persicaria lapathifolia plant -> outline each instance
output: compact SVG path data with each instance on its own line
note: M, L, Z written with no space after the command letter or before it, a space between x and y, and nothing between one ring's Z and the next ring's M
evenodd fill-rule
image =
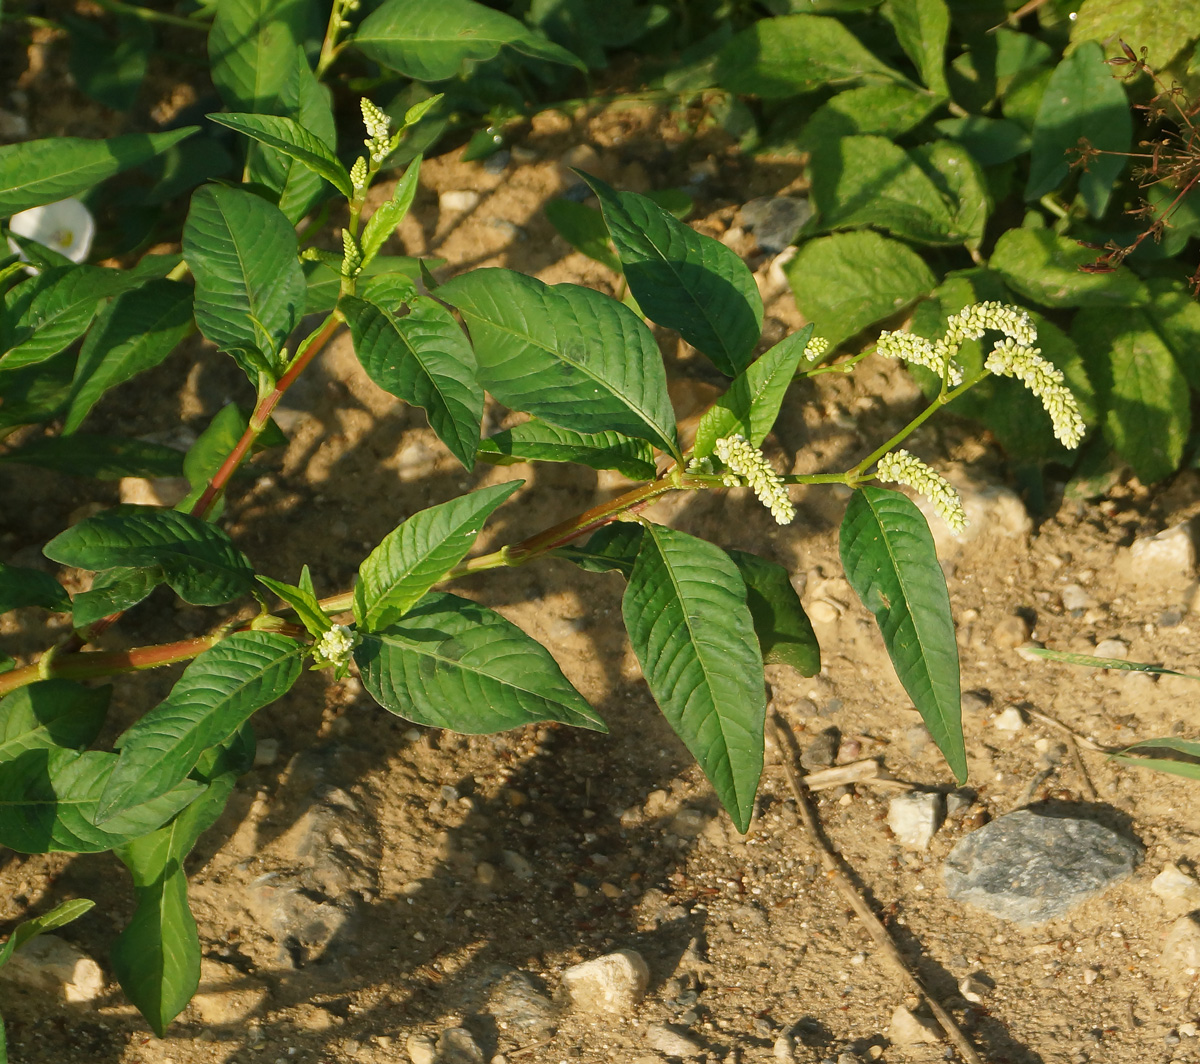
M871 480L908 485L927 495L953 528L965 521L953 489L899 444L934 412L990 374L1014 375L1042 400L1063 443L1077 444L1083 423L1058 371L1040 357L1031 319L1016 308L983 302L952 316L941 340L885 333L876 350L933 369L942 388L909 424L850 470L809 475L779 474L760 451L796 376L852 368L861 356L828 366L810 325L756 357L764 311L752 274L730 249L693 231L643 196L617 191L588 175L633 298L649 320L678 332L731 381L701 419L691 449L680 446L660 350L643 316L609 296L570 284L550 285L505 269L475 269L427 292L379 253L413 202L420 159L409 165L386 202L364 218L365 195L421 110L412 110L394 132L386 115L364 100L367 152L349 167L294 119L242 113L212 116L334 187L347 204L342 255L300 250L293 217L249 189L209 183L193 193L179 257L147 256L127 271L66 262L45 249L3 270L7 328L0 381L37 380L67 362L67 389L47 402L60 434L28 441L4 457L33 462L58 448L84 466L85 449L130 473L171 458L124 440L100 445L75 431L101 393L161 358L194 328L238 363L257 394L249 417L227 407L181 461L194 490L175 510L122 504L83 519L45 545L48 559L96 573L90 590L72 596L42 571L0 566L0 609L39 607L72 614L74 637L24 665L7 659L0 686L0 843L26 853L114 851L132 873L138 908L115 944L112 964L127 994L160 1034L196 990L201 948L187 906L183 860L253 761L252 715L288 691L306 664L342 675L353 665L380 706L415 723L478 734L547 720L603 731L604 724L544 647L496 612L444 589L462 575L563 556L589 572L615 570L626 578L622 618L650 689L666 718L699 763L739 831L748 828L763 762L766 663L786 664L809 676L821 667L818 642L783 566L653 521L653 502L674 492L748 488L781 524L794 517L789 484L845 484L853 489L840 534L846 577L875 617L899 676L958 780L966 778L956 648L946 587L926 522L912 500ZM305 567L293 585L263 576L217 521L229 480L248 455L277 432L269 417L281 397L343 324L369 377L385 391L425 410L434 432L461 464L552 461L617 470L639 483L621 495L522 541L471 557L480 528L523 482L493 484L406 517L360 564L354 588L321 597ZM183 642L110 651L92 649L98 633L164 583L186 602L207 607L257 597L257 615ZM178 662L188 663L166 699L130 726L110 749L94 749L112 690L90 681ZM24 178L33 200L61 198L61 184L40 184L19 151L0 158L9 186ZM485 392L529 420L481 440ZM958 362L959 345L992 332L1001 337L977 371ZM305 313L325 315L294 347L289 340Z

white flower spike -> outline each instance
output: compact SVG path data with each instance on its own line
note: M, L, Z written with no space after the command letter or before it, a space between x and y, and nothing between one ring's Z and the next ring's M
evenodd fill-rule
M946 480L907 450L899 449L882 457L877 464L875 478L884 483L894 483L909 486L930 500L936 510L953 532L958 533L963 531L968 523L961 499L957 492Z
M313 659L316 667L334 666L340 670L349 667L351 653L359 638L348 626L335 624L313 644Z
M77 199L70 198L30 209L13 215L8 224L12 232L41 244L76 263L83 263L90 251L95 232L95 221L87 207ZM9 248L27 262L28 257L10 237Z
M1040 400L1050 417L1056 438L1067 448L1077 448L1083 437L1085 426L1073 393L1067 388L1061 370L1040 356L1040 349L1022 345L1009 338L996 344L985 363L985 369L996 375L1016 378Z
M795 509L789 497L786 485L770 465L761 451L751 446L743 436L737 434L732 436L719 439L715 442L714 450L728 470L722 479L727 486L739 486L744 483L751 487L760 501L769 509L776 522L782 525L790 524L795 516Z

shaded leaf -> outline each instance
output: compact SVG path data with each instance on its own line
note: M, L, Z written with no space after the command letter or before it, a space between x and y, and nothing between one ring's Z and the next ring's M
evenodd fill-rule
M959 118L943 119L935 123L935 128L945 136L962 144L981 166L993 166L1006 162L1028 151L1031 143L1028 133L1018 124L1004 119L997 119L976 115L969 115Z
M67 900L46 913L18 924L0 949L0 967L8 962L13 952L27 942L38 935L62 927L80 917L94 907L95 902L88 899L77 898ZM0 1049L3 1049L3 1037L0 1033Z
M11 566L0 563L0 614L21 607L35 606L55 611L64 611L71 609L71 600L62 586L49 574L40 570Z
M155 588L165 582L167 576L159 566L137 568L131 567L113 568L97 574L90 590L75 595L72 601L73 624L78 629L85 628L103 618L128 609L145 600Z
M431 593L419 606L384 630L364 636L354 653L365 687L384 708L415 723L471 734L483 734L548 720L605 732L603 722L564 676L546 649L500 615L469 601L449 594Z
M544 210L547 218L561 237L576 250L617 273L623 272L621 262L612 248L608 230L601 211L567 199L553 199L546 203Z
M1107 274L1085 273L1079 268L1094 261L1096 252L1046 229L1010 229L1000 236L989 262L990 267L1000 273L1013 290L1034 302L1051 307L1121 306L1146 303L1150 297L1145 284L1129 271L1121 270Z
M329 146L292 118L260 114L217 113L207 116L210 120L239 132L296 160L331 184L348 199L354 198L354 191L348 173Z
M846 577L862 602L874 614L897 674L959 783L966 781L967 769L962 727L958 654L948 592L927 523L915 504L899 492L864 486L853 493L841 526L840 551Z
M301 0L216 0L216 10L208 38L208 55L212 80L226 106L236 111L262 114L274 111L291 73L298 46L305 43L308 30L314 29L315 8Z
M808 678L820 672L820 648L814 631L786 569L778 564L746 552L730 549L729 554L738 568L747 588L747 602L753 621L764 663L789 665Z
M71 681L52 678L17 689L0 700L0 763L10 761L27 750L59 748L83 749L93 742L103 726L112 690L111 686L88 688Z
M646 441L627 437L615 432L582 433L541 422L534 419L481 440L478 455L480 459L497 464L511 464L529 461L570 462L601 470L613 469L632 479L641 480L653 479L657 472L652 448Z
M594 533L583 546L569 545L555 549L551 555L568 560L588 572L601 572L618 571L628 580L640 549L643 533L641 524L635 521L615 521L602 527Z
M310 261L302 264L307 283L306 313L326 313L334 308L340 295L341 276L337 271L320 262ZM404 277L415 285L421 274L421 260L404 256L377 255L364 269L358 278L359 292L367 291L367 283L377 275L391 274ZM425 261L430 269L436 269L445 264L443 259L429 259Z
M361 631L371 632L389 628L419 602L433 586L466 556L488 516L525 482L518 480L477 489L468 494L418 512L390 532L361 565L354 589L353 607L356 621Z
M134 439L76 433L70 436L44 437L29 441L18 449L0 455L0 463L10 462L30 465L79 476L88 476L104 480L118 480L125 477L172 477L181 475L183 467L183 453L167 446Z
M695 757L740 832L748 828L762 767L765 696L761 656L741 574L728 555L713 544L659 525L646 525L622 604L623 617L634 650L653 695L669 723Z
M859 134L876 134L892 139L918 126L938 105L937 99L908 85L885 83L857 87L840 92L818 107L805 124L796 146L809 151L816 151L841 137Z
M949 32L950 12L944 0L890 0L883 11L891 23L901 46L917 68L925 85L934 93L943 97L949 95L944 70L946 44Z
M1146 768L1192 779L1200 779L1200 742L1172 737L1162 737L1138 742L1111 756L1112 760L1129 766ZM1156 753L1173 754L1176 756L1148 756Z

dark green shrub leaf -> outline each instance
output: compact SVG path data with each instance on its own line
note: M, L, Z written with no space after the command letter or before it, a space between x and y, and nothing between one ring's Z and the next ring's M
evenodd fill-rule
M874 614L896 672L959 783L966 782L967 766L962 729L958 654L948 592L927 523L916 505L899 492L866 486L854 491L841 526L840 551L846 577L862 602Z
M869 231L830 235L805 242L785 270L801 311L815 326L816 335L828 339L832 348L861 330L896 313L933 289L937 281L923 260L904 244Z
M1143 483L1154 483L1178 469L1191 426L1189 393L1185 377L1145 311L1137 308L1087 308L1075 315L1071 335L1082 354L1097 392L1103 414L1102 429L1110 445L1128 462Z
M49 574L36 569L17 567L0 564L0 614L20 607L35 606L55 611L65 611L71 609L71 600L61 585Z
M1146 282L1154 300L1147 311L1158 334L1171 351L1179 368L1187 379L1192 389L1200 392L1200 304L1193 298L1185 285L1163 278L1155 278Z
M467 470L473 468L480 432L484 401L483 391L476 379L475 355L453 316L429 296L415 298L407 315L397 318L381 307L359 298L347 297L339 304L349 324L357 357L371 379L386 392L426 410L432 429Z
M1079 268L1094 261L1097 253L1047 229L1022 229L1007 230L998 240L989 263L990 267L999 272L1014 291L1035 302L1051 307L1121 306L1148 302L1149 294L1143 282L1127 270L1104 274L1082 272Z
M736 253L715 239L701 235L648 198L632 193L616 191L592 175L580 174L600 200L603 217L620 258L629 288L644 313L658 324L673 329L712 360L723 373L732 377L746 367L761 334L763 311L759 290L749 269Z
M94 140L71 137L54 137L0 147L0 217L5 217L30 208L58 201L84 191L118 173L146 162L196 132L199 128L193 126L152 134L128 134L104 140Z
M488 516L525 482L519 480L477 489L469 494L423 510L409 518L390 533L360 566L359 577L354 589L354 615L361 632L371 632L389 628L402 617L467 554Z
M461 275L439 288L438 296L460 309L471 333L479 368L479 383L501 402L554 424L582 432L612 431L647 440L674 454L677 449L673 410L669 402L661 354L650 330L627 307L600 293L569 284L549 286L533 278L505 270L487 268Z
M349 200L354 197L354 191L348 173L330 147L306 128L291 118L259 114L229 114L209 114L210 120L233 129L294 159L330 183Z
M741 574L728 555L713 544L659 525L645 525L641 546L623 598L623 617L634 650L653 695L669 723L695 757L740 832L749 826L763 761L765 698L762 660Z
M481 440L478 455L484 461L504 465L530 461L571 462L600 470L614 469L632 480L652 480L657 472L652 448L646 441L624 436L616 432L580 433L534 419Z
M279 699L299 677L304 647L295 640L272 632L237 632L197 657L185 670L166 699L126 730L114 744L120 753L95 810L95 822L101 825L172 790L190 774L204 750L227 741L255 711Z
M969 115L964 117L944 119L935 123L935 128L945 136L962 144L980 165L991 166L1006 162L1028 151L1031 143L1030 137L1020 125L1005 119L996 119L975 115Z
M719 53L714 72L717 84L735 93L756 95L765 99L789 97L825 86L851 83L857 81L885 81L906 82L902 75L881 62L836 18L805 14L797 14L771 19L761 19L735 36Z
M824 228L835 229L874 225L922 243L935 244L960 243L964 236L956 231L950 210L938 188L906 152L886 138L875 136L849 136L814 151L810 167L812 185L811 196Z
M633 521L615 521L602 527L592 535L584 546L569 545L555 549L552 554L570 561L586 571L599 572L618 571L628 580L640 549L643 532L640 523Z
M1157 71L1162 71L1195 41L1200 20L1200 5L1194 0L1175 0L1169 3L1158 0L1087 0L1079 6L1076 19L1071 23L1071 47L1094 41L1106 42L1108 55L1121 55L1119 43L1123 38L1135 47L1147 46L1149 64Z
M48 679L20 688L0 700L0 763L9 762L27 750L60 748L83 749L93 742L103 726L112 690L111 686L88 688L75 682L59 679Z
M937 140L915 147L909 155L941 193L948 207L950 218L949 235L957 237L968 248L974 250L980 246L988 216L992 208L985 178L978 164L963 146L948 140Z
M924 83L934 94L944 97L949 94L944 71L945 52L950 20L949 11L944 0L890 0L884 10L902 47L917 68Z
M360 242L364 264L370 263L407 214L416 194L422 158L418 155L410 164L396 186L391 198L376 209L364 226Z
M297 51L315 25L316 9L304 0L216 0L216 12L208 38L208 53L212 80L226 106L232 110L262 114L276 111L290 76Z
M62 18L68 28L70 42L69 69L79 89L96 101L118 111L129 110L135 101L146 73L149 57L155 43L153 30L150 23L140 18L118 14L114 20L115 33L108 33L98 20L67 14Z
M0 387L3 391L3 401L0 405L0 431L24 425L47 422L58 416L64 409L69 396L76 358L74 352L67 351L46 361L17 370L0 374Z
M153 280L142 287L121 295L103 311L84 343L77 363L69 407L62 434L68 435L77 429L93 406L106 391L161 363L192 329L192 288L182 283L165 280Z
M67 748L31 748L7 763L0 775L0 805L5 809L0 821L0 844L23 853L69 852L102 852L156 830L204 791L203 785L189 780L153 801L97 826L94 819L97 804L117 759L117 754L99 751L76 752Z
M341 276L336 270L320 262L305 262L302 267L307 280L306 313L326 313L334 308L340 295ZM420 259L403 256L377 255L363 270L358 279L359 293L369 293L371 281L378 275L403 278L410 282L415 290L415 283L421 276ZM436 269L444 264L444 260L436 259L424 260L430 269ZM385 304L385 309L393 309Z
M190 515L155 507L120 505L80 521L50 541L43 550L48 558L84 569L99 570L121 567L161 567L170 586L186 601L198 605L220 605L250 591L254 580L253 568L223 530Z
M434 6L423 0L386 0L365 18L351 39L356 47L370 58L417 81L439 81L451 78L462 72L465 63L486 61L496 56L505 45L528 57L585 69L582 63L568 51L530 30L517 19L470 0L441 0Z
M84 628L107 616L126 610L145 600L155 588L165 582L167 576L159 566L141 568L119 567L97 573L90 590L75 595L72 601L73 624L78 629Z
M601 211L567 199L553 199L544 206L545 214L560 236L576 250L617 273L623 272L621 262L612 248L608 230Z
M908 85L886 83L856 87L840 92L817 108L805 124L796 146L804 150L815 151L841 137L859 134L876 134L893 139L914 128L938 107L937 98Z
M703 458L712 454L717 440L735 434L743 435L754 447L759 447L773 427L787 389L791 383L813 333L814 326L809 324L773 346L732 381L729 387L701 417L697 427L693 450L694 458Z
M249 192L209 184L194 192L183 234L184 257L195 279L195 320L205 337L234 356L257 388L260 373L277 374L283 366L283 344L305 309L306 282L297 258L298 244L294 227L278 208Z
M747 600L764 663L789 665L808 678L820 672L820 648L810 621L793 586L787 568L747 552L730 549L729 554L738 568L747 588Z
M477 604L450 594L432 593L415 609L383 631L364 636L354 653L365 687L384 708L415 723L471 734L484 734L548 720L606 732L603 722L562 673L549 651L500 615Z
M23 447L0 456L0 463L13 462L35 466L60 472L106 480L117 480L127 476L142 477L172 477L181 475L183 464L183 453L172 448L140 440L77 433L67 437L45 437L28 442Z
M1104 214L1116 179L1125 164L1132 137L1132 119L1123 86L1104 61L1104 50L1093 41L1084 42L1061 62L1047 84L1033 129L1030 172L1024 198L1031 201L1058 187L1066 177L1073 161L1077 160L1081 142L1106 154L1091 156L1079 176L1079 194L1091 216L1097 218Z

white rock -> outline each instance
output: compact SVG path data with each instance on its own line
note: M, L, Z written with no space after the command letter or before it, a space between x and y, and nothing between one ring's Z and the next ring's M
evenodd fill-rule
M1183 974L1193 974L1200 969L1200 925L1191 916L1182 916L1171 925L1165 940L1162 953L1162 961L1166 967L1179 970Z
M44 934L32 939L14 953L7 964L0 971L0 978L58 995L68 1002L91 1002L102 995L106 978L97 962L74 945L54 935Z
M119 480L118 489L120 503L173 508L190 492L190 485L187 479L182 477L166 477L154 478L124 477Z
M1094 600L1081 585L1072 583L1063 587L1060 593L1063 608L1069 611L1088 608L1097 604Z
M776 1060L788 1064L794 1064L796 1047L795 1039L790 1033L785 1031L776 1038L773 1047L773 1055Z
M1017 707L1010 706L997 715L992 725L999 731L1010 733L1018 732L1024 727L1025 723L1022 713Z
M649 980L649 969L644 959L636 951L624 949L569 967L562 975L562 988L573 1007L584 1012L625 1014L632 1010L645 994Z
M1173 584L1181 589L1193 578L1196 562L1195 544L1188 525L1180 524L1166 530L1155 536L1139 538L1128 548L1125 560L1129 574L1135 581L1148 584Z
M412 1064L434 1064L436 1057L436 1045L432 1038L424 1034L414 1034L407 1037L406 1048Z
M887 822L899 842L908 849L925 850L941 823L943 812L943 800L940 794L913 791L896 796L889 803Z
M972 976L967 976L959 981L958 986L959 991L963 998L972 1003L980 1003L988 992L989 988L980 980Z
M916 1016L902 1004L893 1011L888 1032L889 1039L895 1045L912 1045L942 1041L941 1029L932 1021Z
M646 1045L668 1057L687 1059L700 1055L704 1049L696 1040L666 1024L653 1023L646 1030Z
M1150 884L1150 889L1162 900L1168 911L1174 915L1178 915L1200 909L1200 882L1171 863L1167 863Z
M452 212L463 212L471 210L479 204L481 197L479 193L473 190L450 190L439 193L439 206L444 210Z
M1124 640L1117 638L1104 639L1096 645L1094 656L1102 658L1111 658L1124 660L1128 658L1129 646Z
M443 1030L437 1042L436 1059L437 1064L484 1064L484 1054L469 1031L459 1026Z

